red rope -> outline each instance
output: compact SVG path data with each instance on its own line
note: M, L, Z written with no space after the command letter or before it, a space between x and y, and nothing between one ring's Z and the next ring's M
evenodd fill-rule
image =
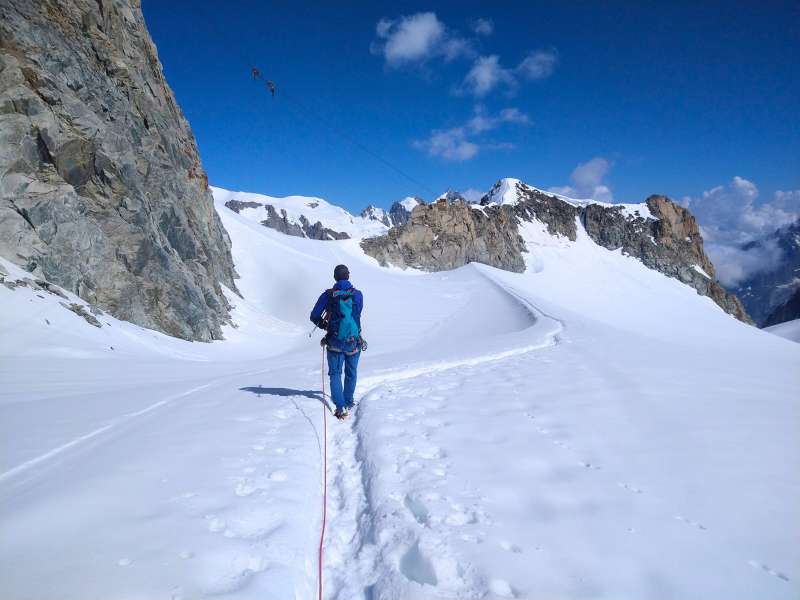
M325 391L325 349L323 346L322 353L322 366L321 370L323 405L323 442L324 446L323 455L323 498L322 521L319 546L318 563L318 600L322 600L323 596L323 548L326 525L327 507L327 415L328 409Z

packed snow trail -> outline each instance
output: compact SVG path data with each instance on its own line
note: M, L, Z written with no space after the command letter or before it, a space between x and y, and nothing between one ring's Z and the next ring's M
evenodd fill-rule
M800 520L800 409L798 401L800 346L736 322L705 297L625 256L594 246L581 230L574 244L526 225L528 272L519 275L476 265L437 275L380 268L360 251L357 240L318 242L281 235L218 206L231 240L243 298L229 294L237 327L226 329L227 341L208 345L182 342L102 315L102 330L90 326L45 293L0 287L0 312L16 316L13 323L1 323L0 412L0 590L4 599L169 598L310 599L316 596L323 451L319 346L307 337L309 306L330 281L333 264L346 262L365 297L364 329L371 346L360 364L359 405L349 423L329 422L329 520L325 548L326 599L527 598L796 598L800 593L800 554L793 528Z
M355 411L355 418L351 420L350 427L339 427L333 437L333 455L337 457L333 471L335 510L330 527L336 532L336 537L329 543L332 560L327 563L325 574L331 588L330 598L380 598L386 589L385 585L381 586L376 577L385 567L381 562L385 559L376 539L377 515L374 509L371 486L374 476L371 472L371 460L366 448L360 424L360 411ZM361 383L359 389L365 403L376 397L373 391L385 388L399 382L434 377L452 370L472 367L505 359L552 346L562 330L562 324L545 316L529 304L524 303L536 326L528 329L541 332L542 338L528 340L528 344L496 353L474 356L455 361L442 361L431 364L417 365L368 377ZM418 569L422 569L421 583L435 583L435 576L427 577L428 566L414 555L406 561L403 573L413 581ZM390 585L390 593L397 593L398 586Z

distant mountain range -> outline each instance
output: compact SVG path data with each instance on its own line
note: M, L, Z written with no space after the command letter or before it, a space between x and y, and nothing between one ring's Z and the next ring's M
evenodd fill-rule
M760 271L730 290L740 298L748 313L759 326L765 327L800 317L800 219L794 223L778 230L763 239L751 242L741 247L745 251L757 251L769 246L777 249L779 258L770 268Z
M703 295L709 296L727 312L748 323L749 318L736 297L722 288L715 276L714 266L705 253L697 224L690 212L662 196L652 196L641 204L613 204L570 198L541 190L516 179L500 179L478 202L469 202L460 193L449 190L429 204L418 198L406 198L392 204L389 211L370 205L357 216L320 198L297 196L279 198L251 193L212 188L216 201L240 215L285 234L319 240L359 239L362 250L382 264L436 271L453 269L471 262L478 262L519 273L527 269L525 255L536 251L536 241L530 239L530 232L542 226L546 236L575 242L583 233L598 246L637 258L650 268L689 285Z
M743 321L750 321L736 296L720 287L692 213L659 195L639 204L612 204L567 198L509 178L499 180L480 201L468 201L463 194L450 189L431 203L411 197L394 202L388 210L370 205L357 216L320 198L297 196L280 198L208 187L191 130L166 82L154 46L147 32L139 3L77 7L67 2L59 2L69 17L58 23L36 2L25 19L20 10L2 9L6 38L0 48L0 64L7 85L0 89L0 103L8 112L0 125L0 137L10 142L0 156L5 191L0 196L0 254L42 282L55 284L113 316L184 339L210 341L222 337L222 327L230 322L230 305L224 289L238 292L229 238L215 209L217 204L285 234L319 240L353 239L380 264L439 271L479 262L518 273L528 268L539 243L585 242L637 258L646 266L694 288ZM798 230L796 226L758 243L775 243L785 250L786 261L737 289L759 323L770 323L797 315Z

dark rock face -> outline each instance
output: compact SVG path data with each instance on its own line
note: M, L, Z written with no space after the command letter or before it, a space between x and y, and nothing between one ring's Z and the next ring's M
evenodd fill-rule
M413 267L430 271L447 270L459 267L471 262L478 262L517 272L524 271L525 266L522 254L525 250L523 241L518 232L513 211L508 207L490 207L480 211L463 202L448 203L445 199L429 205L419 205L412 211L410 219L406 224L390 229L386 235L365 239L361 245L366 253L374 257L383 265L390 263L402 267Z
M517 190L518 203L512 207L519 220L530 222L535 218L546 225L548 231L551 235L564 236L574 242L577 238L577 231L576 218L580 213L578 208L564 201L523 184L517 184ZM481 200L481 204L485 205L491 196L487 195Z
M404 225L409 221L412 211L408 210L401 202L394 202L391 206L389 211L390 225L393 226L399 226ZM420 198L414 198L418 201L418 205L423 205L426 203Z
M278 212L271 204L262 204L255 202L244 202L236 200L230 200L225 203L226 207L238 214L244 208L265 208L266 218L260 222L263 226L271 228L287 235L298 237L304 237L317 240L334 240L349 239L350 235L345 232L338 232L328 228L318 221L312 224L303 214L299 218L299 224L290 221L284 208Z
M146 29L138 0L4 0L0 5L0 254L36 275L71 291L117 317L182 338L207 341L222 337L221 326L230 319L221 283L235 290L230 242L215 211L194 138L163 75L156 51Z
M800 287L796 287L794 292L785 303L774 309L763 322L763 326L766 327L800 318Z
M281 210L280 215L272 205L264 205L267 214L267 218L260 222L263 226L269 227L287 235L299 237L305 237L305 233L302 226L289 221L285 210Z
M526 250L518 231L519 223L537 220L545 224L549 233L576 241L579 221L595 243L610 250L622 249L624 253L639 259L648 267L679 280L712 299L727 312L746 323L751 321L736 296L726 291L715 278L715 269L703 250L703 241L694 217L686 210L663 196L651 196L646 203L652 218L637 213L628 214L624 207L590 203L586 205L575 204L517 182L514 203L496 205L497 191L508 188L508 183L501 180L481 201L482 210L476 210L464 202L441 200L432 205L415 208L408 223L390 230L386 235L364 240L362 249L381 263L433 271L452 269L473 261L520 273L525 267L522 254Z
M303 214L299 218L301 224L301 228L305 237L317 240L337 240L350 239L349 233L344 232L337 232L331 229L324 227L321 222L317 221L313 225L309 221Z
M792 313L790 299L800 291L800 220L792 224L780 229L763 239L748 243L742 249L746 251L762 249L766 245L774 249L779 257L775 263L740 283L733 291L741 300L748 312L761 327L780 323L781 316L786 316L785 320L796 318ZM782 308L788 303L786 309Z
M240 213L242 209L249 208L258 208L263 205L255 202L232 200L230 200L225 203L225 206L234 212L238 214Z

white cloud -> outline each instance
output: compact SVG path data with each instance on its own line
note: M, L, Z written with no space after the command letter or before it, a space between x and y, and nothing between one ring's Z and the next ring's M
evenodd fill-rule
M783 252L774 241L770 240L765 242L758 246L745 250L739 245L728 245L723 243L709 242L704 244L705 249L715 267L717 277L722 284L727 287L734 287L756 273L766 270L772 265L776 265L781 259ZM707 232L701 227L701 232L705 239Z
M459 37L448 37L441 47L440 51L445 61L450 62L461 57L471 57L475 55L475 52L470 41Z
M494 24L491 19L483 18L477 18L472 23L472 30L478 35L484 36L488 36L492 34L494 30Z
M529 125L530 117L516 108L507 108L494 115L488 114L483 106L479 105L475 107L475 114L464 125L448 129L441 129L433 130L427 139L415 141L413 147L427 151L429 155L452 161L465 161L475 157L481 149L509 149L515 147L511 144L504 142L481 141L476 138L484 133L496 129L504 124Z
M382 18L375 26L376 39L370 44L370 52L383 57L387 66L394 68L413 65L426 67L435 58L449 63L459 58L473 59L473 63L460 85L454 88L453 94L470 94L479 98L498 88L510 95L516 91L520 81L544 80L553 73L558 62L558 57L555 49L543 49L532 51L513 69L503 66L498 55L478 56L476 49L478 37L466 38L445 26L434 12L420 12L395 19ZM477 18L470 24L475 36L490 36L494 30L494 23L488 18Z
M371 52L384 56L387 66L398 67L409 64L425 62L435 57L440 57L447 61L463 56L473 56L474 52L469 41L459 37L449 31L433 12L422 12L392 20L383 18L376 25L377 40L372 43Z
M414 142L416 148L424 149L432 156L437 156L450 161L464 161L472 158L478 154L479 146L475 143L468 140L466 128L461 127L444 130L433 130L428 139Z
M493 89L499 85L503 85L510 89L516 88L516 81L511 71L501 66L497 55L491 55L477 58L472 67L465 77L464 84L470 93L478 97L484 96Z
M557 55L554 50L538 50L532 52L518 65L517 70L518 74L523 77L530 80L537 80L544 79L550 76L554 71L558 61Z
M576 198L589 198L601 202L613 202L613 194L611 190L603 181L611 166L608 160L602 157L596 157L584 163L579 164L573 171L570 177L572 185L552 187L549 191L566 196Z
M530 117L515 107L504 109L494 116L488 114L483 106L477 105L475 108L475 114L467 123L467 128L473 133L480 133L494 129L500 125L505 123L509 123L525 125L530 124Z
M554 50L538 50L529 53L525 59L514 69L503 67L497 55L481 56L475 60L462 85L462 89L477 97L481 97L498 87L503 89L510 94L516 91L520 79L529 80L540 80L549 77L553 72L557 63L557 55Z
M601 182L607 173L610 167L609 163L605 158L599 157L595 157L585 163L579 164L574 170L571 175L571 179L577 190L582 194L586 194L601 186Z
M800 217L800 190L775 192L772 201L758 202L759 190L753 182L736 175L728 184L717 186L704 192L699 197L684 197L680 203L692 212L700 224L707 251L717 269L720 281L727 286L734 286L756 273L766 270L780 260L780 248L768 242L745 250L741 247L748 242L761 239L778 229L795 221Z

